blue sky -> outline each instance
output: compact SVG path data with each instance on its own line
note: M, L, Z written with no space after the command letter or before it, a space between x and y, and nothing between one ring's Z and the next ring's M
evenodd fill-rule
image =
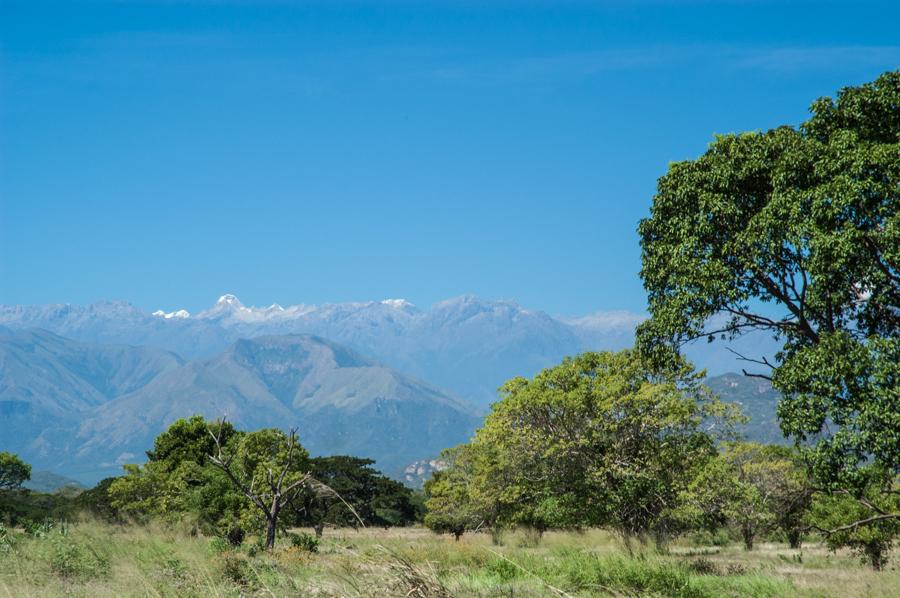
M462 293L512 300L556 314L575 315L605 309L644 309L636 222L648 212L655 184L669 162L700 155L714 134L800 123L811 100L900 66L900 9L896 2L564 2L226 2L22 2L0 0L0 303L86 302L123 298L147 309L201 309L228 291L250 304L313 303L404 297L422 306Z

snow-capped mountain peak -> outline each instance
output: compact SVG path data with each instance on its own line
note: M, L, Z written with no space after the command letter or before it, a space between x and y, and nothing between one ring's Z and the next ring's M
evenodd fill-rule
M244 306L239 299L235 295L231 294L225 294L220 296L216 303L217 306L226 306L235 307L239 308Z
M189 318L191 314L186 310L182 309L171 312L166 312L162 310L158 310L151 313L154 316L161 317L165 319L169 319L176 318L180 319Z
M411 309L416 308L414 304L405 299L399 298L397 299L385 299L380 302L383 305L399 309Z
M198 319L240 323L261 323L298 317L310 311L311 307L304 305L296 305L285 308L275 302L267 307L245 306L234 294L223 294L213 306L197 315Z

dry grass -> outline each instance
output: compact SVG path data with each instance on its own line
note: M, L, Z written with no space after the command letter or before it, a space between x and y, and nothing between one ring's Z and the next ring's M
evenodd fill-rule
M537 547L528 547L521 533L507 533L500 545L494 545L489 534L466 535L459 543L418 528L391 530L329 530L316 555L282 542L273 554L253 551L252 543L231 551L214 539L190 536L170 527L114 527L86 521L62 532L56 528L41 538L15 532L0 550L0 597L59 596L289 596L356 597L407 596L412 598L580 596L681 596L692 598L731 596L887 597L900 595L900 570L893 564L884 573L873 573L848 554L833 554L813 544L798 552L781 545L763 544L749 554L737 546L697 548L676 544L668 555L658 555L648 548L628 558L619 540L600 530L583 533L547 533Z

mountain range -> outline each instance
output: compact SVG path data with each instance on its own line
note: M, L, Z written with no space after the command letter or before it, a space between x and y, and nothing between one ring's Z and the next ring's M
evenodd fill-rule
M427 381L484 409L497 398L496 389L509 378L520 375L530 376L567 356L590 350L615 350L632 346L635 326L646 316L628 311L601 312L578 318L555 317L506 300L486 300L471 296L455 297L423 310L402 299L337 304L254 307L245 307L235 295L225 294L210 308L193 315L186 310L146 312L126 302L101 302L86 306L59 305L0 306L0 326L18 329L36 327L82 342L157 347L189 359L208 358L222 351L237 340L265 335L311 334L336 342L404 373ZM687 355L713 376L738 369L740 362L719 343L698 342L687 348ZM756 356L774 354L774 344L767 338L747 336L731 344L738 352Z
M0 328L0 415L3 421L0 445L20 454L37 468L62 473L87 483L118 473L125 462L140 462L156 435L176 419L200 413L210 419L226 416L241 429L298 427L302 442L313 454L350 454L371 456L386 473L398 476L409 463L466 440L480 421L475 408L421 381L399 373L338 344L310 335L280 335L238 340L222 352L208 359L187 361L173 353L145 347L99 345L70 340L41 329L13 330Z
M298 426L302 442L315 454L349 454L374 458L384 472L403 480L434 459L441 449L466 440L480 422L500 383L516 375L530 376L567 356L587 350L619 349L633 344L633 329L643 316L627 312L602 312L580 318L560 318L524 308L511 301L486 301L468 296L443 301L424 311L403 300L288 307L245 307L234 295L224 295L210 308L194 315L184 310L146 312L124 302L103 302L91 305L0 306L0 449L18 452L38 469L64 474L87 484L119 472L122 463L142 461L155 436L175 419L198 413L213 419L225 415L241 429ZM755 380L729 373L709 380L726 399L737 399L754 418L747 430L754 439L780 439L773 417L777 393ZM734 356L719 344L698 343L687 351L691 358L714 373L734 366ZM771 345L751 337L739 340L741 352L772 353Z

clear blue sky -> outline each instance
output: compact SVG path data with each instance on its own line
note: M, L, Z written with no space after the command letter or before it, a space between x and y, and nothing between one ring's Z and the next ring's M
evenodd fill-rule
M462 293L508 299L556 314L576 315L602 309L644 309L636 228L668 163L700 154L714 134L800 123L811 100L900 66L900 9L897 2L650 2L365 2L44 2L0 2L0 303L86 302L122 298L148 309L201 309L227 291L249 303L311 303L403 297L421 305Z

